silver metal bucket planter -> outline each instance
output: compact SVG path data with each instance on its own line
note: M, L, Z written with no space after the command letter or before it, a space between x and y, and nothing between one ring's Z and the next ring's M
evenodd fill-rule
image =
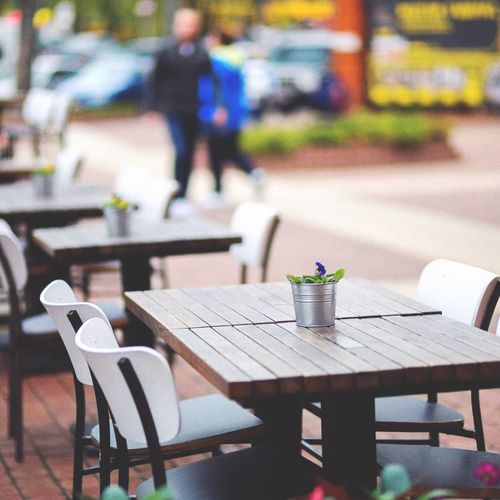
M53 174L35 174L33 178L33 183L35 196L49 198L53 196L54 192L54 178Z
M327 283L291 283L297 326L308 327L318 327L335 325L336 298L338 282L329 282Z
M130 235L131 229L131 224L132 206L130 204L124 208L120 208L116 206L108 206L104 207L104 214L107 226L108 236L113 237L125 237Z

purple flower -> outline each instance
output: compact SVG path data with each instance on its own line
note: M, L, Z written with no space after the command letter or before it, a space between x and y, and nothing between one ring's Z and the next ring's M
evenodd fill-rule
M491 463L486 462L481 464L476 468L475 473L475 477L481 480L486 487L493 487L498 485L500 481L500 468L495 465Z
M317 262L315 263L317 267L316 271L316 275L321 276L325 275L326 274L326 270L324 266L319 262Z

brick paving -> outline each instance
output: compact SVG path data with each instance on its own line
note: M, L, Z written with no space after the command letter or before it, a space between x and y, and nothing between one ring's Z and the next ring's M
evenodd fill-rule
M271 258L269 280L282 280L284 272L307 273L316 260L345 268L349 275L361 275L413 296L420 271L429 259L443 256L478 265L500 273L498 250L500 242L500 117L490 116L485 119L462 119L452 138L460 156L458 160L419 164L325 170L322 165L288 173L269 171L264 200L281 208L282 219ZM22 464L14 462L13 442L6 437L7 391L6 364L0 363L0 499L71 499L72 465L72 436L69 428L74 419L72 379L69 373L35 375L25 379L26 458ZM168 141L161 127L147 129L138 118L71 123L68 139L69 145L80 148L85 156L82 178L111 184L118 169L127 164L138 165L156 172L170 173ZM171 286L237 283L240 269L228 254L173 257L167 260ZM481 391L488 450L500 452L499 420L500 394L498 390ZM213 392L214 388L179 358L173 368L181 398ZM248 179L231 169L225 176L230 208L204 214L224 222L229 220L232 208L238 201L253 195ZM196 168L189 195L196 204L210 191L210 177L205 168ZM115 276L93 281L93 298L119 294L119 282ZM467 424L471 423L470 406L466 392L440 395L440 401L451 404L465 414ZM97 477L84 477L84 494L96 497L98 489ZM131 475L131 491L138 482L149 475L148 466L136 467ZM443 445L473 448L473 441L453 437L443 437ZM318 433L318 422L309 415L305 421L306 433ZM89 415L96 415L89 390ZM95 463L97 458L86 456L87 464ZM437 235L430 229L437 227L445 234ZM250 281L257 280L257 274L250 273Z

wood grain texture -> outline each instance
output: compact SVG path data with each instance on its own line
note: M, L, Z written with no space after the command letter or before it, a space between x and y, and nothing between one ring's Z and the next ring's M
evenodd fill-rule
M341 306L349 295L349 303L366 304L366 316L338 318L334 326L318 328L300 328L283 311L283 306L291 304L291 291L281 283L250 285L233 285L126 293L126 304L141 319L217 387L229 397L245 395L252 398L293 395L308 398L308 394L325 394L333 392L365 389L383 393L405 394L414 392L417 388L449 385L466 387L472 383L491 385L500 379L500 338L436 314L436 310L391 292L377 293L377 287L363 280L345 279L345 293L337 296Z

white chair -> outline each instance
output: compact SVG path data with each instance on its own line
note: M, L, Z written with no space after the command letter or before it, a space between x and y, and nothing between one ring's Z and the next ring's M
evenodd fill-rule
M10 312L9 319L9 334L0 337L0 347L9 353L10 362L9 367L9 435L16 440L16 460L23 461L23 410L22 377L31 371L40 369L51 370L69 369L70 365L56 328L49 315L45 313L27 317L24 312L25 308L23 302L24 292L28 278L28 268L21 243L5 221L0 220L0 272L2 283L8 287ZM124 310L107 308L107 313L113 316L116 326L123 326L128 321Z
M75 343L75 332L82 323L92 318L100 318L107 326L107 333L111 332L111 326L104 313L97 305L86 302L78 302L70 286L64 280L55 280L43 290L40 299L56 326L67 350L73 367L76 399L75 451L74 453L73 498L77 500L82 494L82 476L99 472L100 478L101 490L110 483L110 472L120 467L120 462L117 458L117 442L111 426L110 434L101 435L99 425L93 428L90 436L85 436L85 398L84 385L93 386L93 381L86 360ZM239 442L249 442L263 433L264 428L262 421L220 395L214 394L195 398L181 402L181 411L183 419L183 427L175 441L162 447L162 455L164 459L201 453L208 451L217 452L220 444ZM148 450L142 445L129 442L127 447L128 453L127 471L121 471L121 482L127 487L128 467L147 462ZM88 468L83 467L83 446L92 442L100 451L99 468L94 467ZM105 340L108 346L118 349L118 344L113 335L109 334Z
M7 124L4 126L6 134L10 137L12 149L18 139L26 138L32 140L35 156L40 156L40 145L43 137L50 127L54 102L56 95L56 91L39 87L33 87L27 91L21 110L22 124Z
M62 148L58 154L55 163L55 173L54 171L56 185L63 188L71 184L75 179L78 176L83 160L82 156L78 150L71 148Z
M500 295L500 277L494 273L479 268L456 262L443 259L437 259L427 264L420 275L417 291L417 300L442 311L443 315L484 330L488 330L494 310ZM379 444L428 444L439 447L439 432L475 439L477 450L485 451L485 442L478 390L471 390L471 400L474 428L470 429L464 428L465 416L453 408L437 403L437 394L433 393L427 395L427 400L408 396L377 398L375 402L376 412L376 430L390 432L415 433L429 433L429 439L380 439ZM306 438L302 446L319 459L320 455L310 444L319 444L322 440ZM321 417L321 405L316 403L305 406L308 410Z
M82 351L105 396L116 423L116 431L128 440L147 445L152 461L153 478L141 483L136 490L137 497L141 499L167 483L174 489L177 498L185 500L248 500L261 497L269 491L270 469L272 462L272 448L268 445L261 445L190 463L165 472L160 443L176 442L185 424L178 398L172 372L165 358L155 350L145 347L116 348L107 340L111 335L109 327L99 319L90 319L80 328L76 337L76 344ZM197 415L201 421L209 421L216 424L219 416L206 413Z
M49 123L48 132L49 136L54 136L57 140L61 149L65 146L65 136L67 127L73 107L73 98L68 94L57 91L54 97Z
M246 201L237 206L233 213L230 223L230 228L238 233L242 235L242 243L232 245L230 249L230 254L242 265L241 272L241 283L246 283L247 277L247 267L261 267L261 281L265 282L267 278L267 270L271 248L280 219L278 210L274 207L250 201Z

